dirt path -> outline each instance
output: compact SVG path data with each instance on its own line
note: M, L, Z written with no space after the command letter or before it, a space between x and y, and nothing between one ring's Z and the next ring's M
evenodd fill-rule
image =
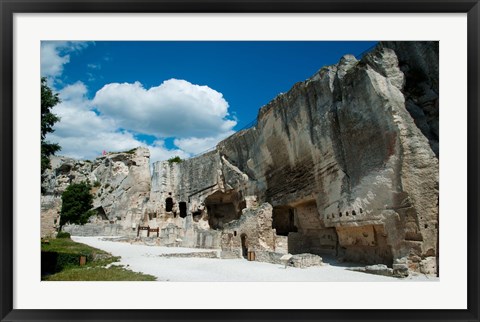
M439 279L422 275L402 279L380 276L346 270L345 266L328 265L303 269L290 267L286 269L281 265L257 262L252 262L242 259L193 258L175 257L169 257L164 254L181 253L206 253L213 251L209 249L182 248L136 245L123 242L102 241L100 237L71 237L74 241L86 244L109 252L115 256L121 256L121 263L131 270L156 276L159 281L182 281L186 282L201 281L238 282L295 281L316 282L314 281L371 282L377 281L384 282L429 281L435 281Z

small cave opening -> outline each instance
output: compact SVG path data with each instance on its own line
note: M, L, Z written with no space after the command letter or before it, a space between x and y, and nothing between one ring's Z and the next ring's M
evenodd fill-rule
M184 201L180 202L179 203L179 208L180 214L178 215L182 218L185 218L187 215L187 206L186 202L182 202Z
M225 192L217 191L209 196L205 200L205 204L208 214L208 219L210 227L215 230L222 229L225 224L235 220L239 219L242 213L242 207L245 207L245 203L240 198L238 193L233 190Z
M100 206L94 209L95 212L96 210L97 215L103 220L108 220L108 216L107 216L105 211L103 207L104 206Z
M202 211L196 211L192 213L192 217L195 222L197 222L201 219L202 215Z
M167 197L165 201L165 208L166 212L171 212L173 208L173 199L171 197Z
M241 237L241 241L242 255L244 258L247 258L248 254L248 248L247 235L243 233L242 233L240 237Z
M273 207L272 216L272 228L276 230L276 235L287 236L291 232L297 232L298 230L295 224L295 219L294 208L287 206L279 206Z

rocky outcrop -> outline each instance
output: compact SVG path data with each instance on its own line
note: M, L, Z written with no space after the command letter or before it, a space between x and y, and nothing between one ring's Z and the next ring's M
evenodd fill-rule
M243 236L252 248L262 253L261 258L276 258L275 248L295 254L330 254L344 260L363 262L369 264L404 265L393 269L400 271L404 268L432 273L436 268L438 227L438 42L382 42L359 60L350 54L342 57L338 64L322 68L306 81L295 84L290 91L278 96L259 110L256 126L237 133L219 143L214 151L180 162L160 162L153 165L151 190L149 180L147 151L140 149L131 157L121 154L99 158L88 166L65 159L61 166L55 166L56 176L43 182L48 191L61 190L70 181L88 177L102 183L95 202L96 207L104 209L106 219L121 224L126 233L135 224L161 228L163 238L177 245L203 247L221 247L225 257L244 255Z
M431 147L438 159L439 153L439 57L439 42L419 42L415 41L401 42L395 42L389 41L383 42L379 45L394 50L398 57L399 67L405 76L405 84L403 91L405 98L405 105L418 127L429 141Z
M92 186L91 192L94 197L93 205L98 215L90 219L91 223L85 226L65 226L63 230L79 235L91 235L112 234L136 232L136 228L144 218L144 207L149 198L151 182L149 166L149 151L145 148L138 148L129 151L118 153L108 153L91 161L81 161L63 157L52 157L51 162L51 168L44 173L42 187L44 191L42 198L42 216L46 216L50 212L54 211L59 215L61 206L61 195L71 183L89 182ZM42 231L42 236L46 235Z

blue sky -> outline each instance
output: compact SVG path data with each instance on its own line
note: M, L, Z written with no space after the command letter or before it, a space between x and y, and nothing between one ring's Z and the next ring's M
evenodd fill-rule
M185 158L205 150L242 128L256 118L259 108L266 104L281 92L286 92L297 82L307 79L323 66L334 64L345 54L357 55L374 46L377 42L258 42L241 41L233 42L107 42L41 42L41 73L48 78L50 84L60 95L62 102L53 109L62 119L55 127L56 131L48 136L49 140L60 143L62 150L59 154L84 159L92 159L105 151L122 151L141 145L149 147L152 154L152 161L164 160L176 155Z

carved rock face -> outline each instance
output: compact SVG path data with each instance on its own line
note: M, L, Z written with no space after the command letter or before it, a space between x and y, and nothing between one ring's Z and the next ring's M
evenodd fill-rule
M107 155L90 163L64 159L56 168L56 172L47 174L43 183L49 193L60 193L69 183L87 178L100 181L94 205L103 207L109 220L118 220L126 232L139 223L164 228L176 226L178 230L172 238L181 238L183 246L221 245L220 239L231 240L219 232L226 226L240 224L244 215L239 215L245 207L250 215L258 205L271 204L272 219L264 220L258 215L258 232L263 231L262 236L275 236L275 226L282 236L280 243L292 253L332 254L345 259L391 265L395 259L405 259L405 265L415 270L435 271L431 258L437 257L438 215L438 42L384 42L359 60L350 55L344 56L337 65L323 67L308 80L295 84L289 92L280 95L260 109L256 126L233 135L218 144L216 150L179 163L160 162L153 165L153 175L150 183L148 150L138 149L132 154ZM256 239L249 243L265 249L275 248L275 237L268 237L267 241ZM219 231L207 234L212 227Z
M402 65L418 66L414 59L423 52L431 53L435 43L419 43L407 46L381 44L358 62L353 56L344 56L338 65L325 67L308 80L297 84L287 93L280 95L260 110L257 125L234 135L219 143L215 152L184 162L179 172L180 182L206 182L213 187L211 191L233 189L243 196L255 195L260 203L269 202L275 207L291 207L294 211L297 231L291 231L289 242L294 250L321 253L329 250L346 259L392 265L392 259L413 256L426 257L436 253L438 210L438 161L431 142L417 125L418 121L406 105L410 97L406 90L416 93L416 87L424 88L430 80L432 89L439 75L430 75L418 83L403 72L398 57L403 57ZM186 184L180 183L176 190L179 195L187 191L191 203L200 204L209 195L184 188ZM395 50L413 50L416 54L397 53ZM322 236L330 234L332 228L335 233L330 240ZM436 59L430 59L429 64L438 64L438 50ZM436 68L421 67L429 73ZM332 240L338 240L338 245L332 246ZM423 59L419 66L424 66L427 62ZM363 236L362 232L369 232L368 238ZM215 168L220 174L215 179Z

